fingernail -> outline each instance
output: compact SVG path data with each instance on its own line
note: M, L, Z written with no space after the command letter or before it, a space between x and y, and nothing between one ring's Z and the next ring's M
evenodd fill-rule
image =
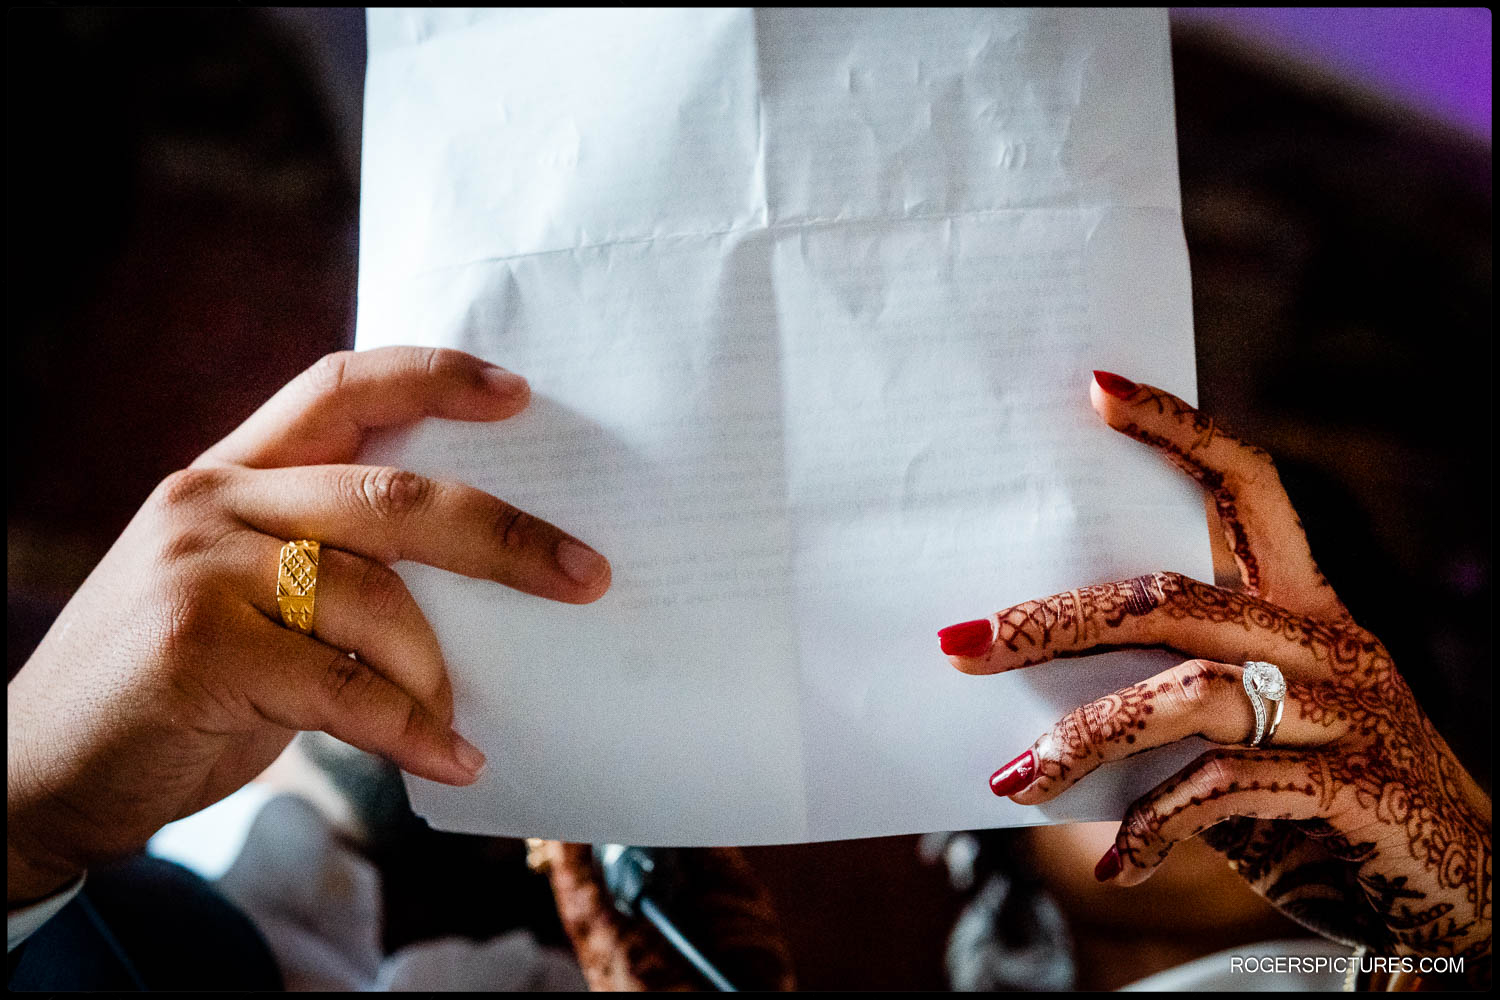
M598 582L608 569L608 562L595 551L575 541L565 539L558 543L556 551L556 559L559 566L565 574L579 584L589 585Z
M486 761L485 755L460 735L456 732L451 732L451 739L454 755L459 764L472 774L477 773L484 765Z
M495 395L504 398L513 398L524 394L530 389L527 380L523 377L499 367L491 365L482 371L482 378L487 389Z
M1103 882L1111 880L1121 872L1123 866L1117 846L1112 846L1109 850L1097 864L1094 872L1096 880Z
M942 651L948 655L968 657L977 657L988 652L993 643L993 628L990 619L981 619L958 624L939 630L938 635Z
M1093 374L1096 382L1102 390L1114 397L1121 399L1128 399L1135 394L1139 387L1136 383L1121 376L1105 371L1095 370Z
M1031 783L1035 776L1036 769L1033 751L1028 750L993 774L990 780L990 786L993 793L998 796L1005 797L1016 793Z

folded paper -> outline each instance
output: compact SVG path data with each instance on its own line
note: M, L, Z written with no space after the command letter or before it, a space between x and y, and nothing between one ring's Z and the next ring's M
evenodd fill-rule
M465 790L408 778L413 806L438 828L488 834L671 845L755 844L1108 818L1199 750L1186 744L1105 767L1044 808L995 799L986 779L1076 705L1171 665L1166 653L1110 653L981 678L957 673L938 649L937 629L1049 593L1165 568L1212 579L1203 503L1197 488L1148 448L1108 429L1088 406L1089 370L1103 367L1194 397L1190 291L1177 181L1167 22L1164 10L369 11L357 346L420 344L462 348L529 377L534 400L525 414L498 424L426 423L375 442L366 458L475 484L588 541L613 562L613 588L595 605L566 606L415 564L398 567L438 633L454 683L458 729L490 757L483 779Z

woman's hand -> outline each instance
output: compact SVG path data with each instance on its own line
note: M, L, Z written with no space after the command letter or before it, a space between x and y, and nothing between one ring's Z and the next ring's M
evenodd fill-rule
M528 864L548 874L561 921L592 991L677 991L702 989L705 980L646 918L628 919L620 915L594 861L590 846L541 840L528 842ZM791 991L797 988L790 957L771 899L742 853L736 848L683 849L671 852L682 889L674 894L671 918L738 989Z
M406 558L559 601L585 604L603 595L611 580L606 560L562 531L478 490L389 468L350 465L367 431L428 417L476 421L502 420L524 410L530 393L524 379L461 352L407 348L330 355L288 385L226 439L161 484L70 602L8 689L8 897L11 905L47 895L94 862L139 849L162 825L203 808L239 788L272 762L298 730L320 729L431 780L462 785L474 781L484 757L452 729L452 696L438 641L391 564ZM283 627L276 598L279 554L285 540L321 541L312 635Z
M1254 888L1287 915L1324 935L1391 954L1485 956L1491 949L1491 803L1423 713L1379 640L1355 624L1311 557L1304 533L1267 453L1226 435L1193 408L1166 392L1100 372L1091 391L1093 405L1111 427L1159 449L1211 492L1245 589L1226 590L1168 572L1079 589L1006 609L987 619L942 630L943 649L962 672L987 675L1065 657L1128 647L1166 647L1192 660L1076 709L990 780L995 793L1029 805L1050 801L1102 764L1197 735L1226 747L1210 751L1132 804L1095 876L1129 886L1147 880L1176 842L1202 834ZM1250 750L1256 720L1241 678L1247 661L1272 662L1286 677L1285 713L1272 739Z

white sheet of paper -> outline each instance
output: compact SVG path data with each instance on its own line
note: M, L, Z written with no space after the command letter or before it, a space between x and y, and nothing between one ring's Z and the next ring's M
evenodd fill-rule
M479 784L463 791L409 777L413 806L438 827L466 832L657 845L759 844L1108 818L1202 749L1186 744L1106 767L1044 808L1020 807L990 794L987 777L1078 704L1173 664L1167 654L1113 653L982 678L958 674L938 649L936 630L1033 597L1164 568L1212 579L1204 508L1198 489L1150 450L1105 427L1088 405L1090 369L1116 370L1194 396L1189 277L1178 195L1167 23L1165 11L488 11L370 10L357 346L417 343L462 348L528 376L535 395L527 413L498 425L429 422L376 443L365 457L477 485L587 540L613 561L613 589L593 606L560 605L409 562L398 567L439 635L454 683L458 726L491 760Z

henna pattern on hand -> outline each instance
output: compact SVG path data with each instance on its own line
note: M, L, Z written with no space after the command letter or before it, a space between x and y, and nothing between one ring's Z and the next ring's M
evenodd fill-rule
M1057 657L1088 655L1112 649L1150 647L1175 649L1161 639L1107 641L1110 632L1121 628L1127 621L1157 612L1168 620L1240 625L1306 649L1316 661L1338 672L1359 671L1382 659L1389 664L1389 656L1374 636L1352 624L1328 623L1292 613L1271 603L1243 593L1231 591L1172 572L1160 572L1125 581L1086 587L1015 606L999 614L996 644L1012 652L1040 654L1016 666L1030 666Z
M1153 615L1163 620L1236 625L1289 645L1316 667L1320 680L1304 685L1308 697L1297 702L1300 719L1330 730L1337 741L1311 765L1301 754L1284 757L1289 774L1270 784L1226 782L1186 803L1194 808L1227 796L1290 793L1314 797L1328 818L1369 831L1355 843L1284 816L1250 820L1206 836L1253 886L1287 914L1326 935L1400 953L1486 955L1490 950L1492 856L1489 816L1475 811L1482 796L1418 706L1381 642L1353 623L1329 623L1295 614L1260 599L1165 572L1116 583L1083 588L1017 606L998 616L997 644L1034 662L1122 647L1160 644L1143 641L1138 620ZM1039 747L1037 789L1072 783L1073 771L1096 757L1102 743L1119 738L1131 744L1166 689L1143 682L1084 706L1060 722ZM1140 868L1155 867L1170 847L1155 834L1171 811L1138 830L1127 829L1120 854ZM1210 684L1227 680L1207 667L1183 675L1182 682ZM1316 883L1338 893L1346 912L1341 915L1311 890ZM1276 760L1275 755L1240 753L1236 760ZM1348 873L1334 885L1327 880L1334 866ZM1110 635L1118 630L1132 633L1121 642ZM1303 859L1289 869L1288 858Z
M1171 394L1150 386L1140 386L1131 400L1132 404L1154 410L1156 415L1169 417L1178 427L1189 429L1190 435L1174 437L1146 429L1133 420L1116 428L1123 433L1162 452L1172 462L1199 482L1212 496L1232 555L1238 566L1242 583L1248 594L1262 596L1264 582L1262 567L1252 545L1236 492L1245 489L1249 483L1233 483L1225 473L1207 462L1204 455L1216 438L1225 439L1249 460L1254 470L1252 477L1275 479L1279 490L1279 477L1269 452L1224 431L1215 420ZM1322 571L1307 552L1306 559L1314 585L1326 593L1331 619L1348 623L1352 618L1334 593ZM1305 538L1300 518L1288 507L1298 537Z
M1359 887L1360 895L1345 898L1357 908L1361 898L1380 923L1379 934L1371 921L1355 919L1366 935L1362 943L1399 954L1460 954L1477 958L1491 952L1491 820L1474 809L1475 788L1426 718L1381 647L1376 654L1361 658L1362 667L1333 673L1331 679L1310 688L1320 696L1300 710L1303 718L1325 726L1350 726L1340 741L1287 781L1305 781L1327 805L1321 824L1296 823L1286 833L1287 839L1312 838L1327 857L1350 873L1339 885ZM1259 868L1240 872L1273 903L1285 909L1280 886L1297 873L1258 855ZM1361 831L1357 841L1339 833L1338 829ZM1288 824L1265 818L1271 830ZM1224 853L1233 860L1241 857L1232 849Z
M1203 831L1200 839L1230 859L1231 865L1283 914L1319 935L1351 946L1366 945L1385 955L1395 951L1390 932L1373 907L1349 904L1363 897L1353 862L1365 861L1374 850L1373 843L1354 844L1328 830L1335 843L1313 838L1305 829L1312 823L1327 827L1326 820L1285 822L1236 817Z
M1218 664L1199 661L1175 671L1172 678L1142 681L1082 706L1061 720L1037 745L1034 760L1037 771L1028 789L1049 797L1072 784L1103 759L1103 748L1116 741L1134 747L1139 732L1145 729L1159 698L1179 693L1196 694L1199 689L1217 685L1242 690L1239 675ZM1154 749L1153 744L1143 744L1136 749L1115 755L1114 759L1123 759Z
M1305 535L1268 454L1228 435L1208 417L1171 394L1142 384L1126 398L1107 386L1113 427L1163 452L1211 492L1245 590L1228 590L1172 573L1158 573L1030 601L998 613L987 668L1001 670L1122 648L1161 648L1204 659L1131 687L1085 705L1058 723L1032 750L1037 776L1014 795L1049 798L1101 763L1160 744L1151 738L1152 718L1167 718L1163 696L1194 698L1239 672L1210 660L1270 659L1286 672L1290 692L1281 734L1294 719L1299 730L1296 747L1212 750L1131 807L1116 837L1114 876L1137 880L1162 860L1173 842L1197 835L1227 858L1236 871L1283 913L1321 934L1388 954L1458 955L1470 960L1481 978L1492 968L1492 841L1490 801L1432 726L1378 638L1356 624L1308 552ZM1184 730L1182 703L1173 703L1173 737Z
M1085 588L1016 607L1001 615L998 641L1012 651L1036 651L1046 660L1059 645L1085 652L1142 642L1111 644L1109 633L1146 614L1258 629L1303 649L1322 675L1296 709L1303 720L1342 733L1334 751L1320 754L1316 766L1289 756L1287 778L1267 785L1228 782L1189 801L1193 807L1239 793L1294 793L1315 796L1330 817L1368 830L1357 845L1325 832L1307 864L1323 865L1340 864L1352 872L1339 891L1357 887L1358 895L1343 897L1347 906L1363 906L1377 921L1350 914L1339 928L1327 927L1327 906L1299 904L1288 893L1294 885L1305 901L1308 883L1283 863L1311 835L1286 819L1266 818L1234 826L1235 835L1208 838L1268 900L1335 937L1358 931L1364 943L1404 953L1484 955L1490 953L1492 854L1489 816L1475 810L1481 794L1421 710L1381 642L1356 625L1315 621L1254 598L1165 572L1114 584ZM1143 723L1159 693L1141 683L1077 711L1054 734L1061 745L1055 753L1039 755L1040 782L1068 781L1069 761L1084 761L1099 742ZM1173 813L1154 816L1154 828L1127 829L1121 855L1141 867L1155 867L1168 849L1154 833ZM1238 761L1275 759L1241 752ZM1209 684L1211 672L1195 675Z
M595 866L589 846L548 841L536 844L531 859L549 875L560 918L592 991L683 991L701 989L701 977L650 922L620 916ZM764 989L791 990L797 988L789 954L771 899L746 859L736 848L715 848L678 852L685 879L694 889L679 900L677 917L698 930L722 970L736 982Z
M1180 448L1163 436L1151 433L1133 423L1122 429L1126 434L1161 450L1177 465L1187 471L1202 483L1212 496L1232 554L1238 565L1247 593L1258 597L1261 591L1261 574L1259 564L1249 542L1249 538L1239 513L1234 493L1225 486L1223 474L1209 467L1189 452Z
M1190 425L1195 432L1192 442L1185 446L1162 435L1150 432L1132 422L1120 428L1123 433L1158 449L1207 489L1213 498L1232 553L1239 566L1246 591L1255 597L1261 593L1261 576L1259 564L1249 542L1248 534L1238 512L1235 494L1226 484L1224 474L1206 464L1197 454L1209 446L1216 434L1221 434L1212 418L1189 406L1173 395L1143 386L1144 402L1152 405L1158 414L1168 414L1182 424ZM1236 444L1262 457L1269 465L1271 456L1262 450L1234 439Z

